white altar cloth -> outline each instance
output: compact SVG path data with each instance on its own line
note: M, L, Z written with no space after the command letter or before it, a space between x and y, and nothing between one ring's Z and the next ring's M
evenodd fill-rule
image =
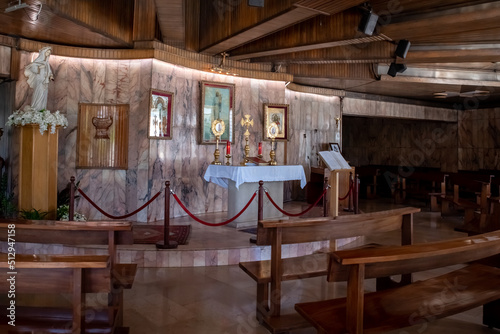
M228 189L228 218L234 217L246 204L251 197L258 189L260 180L264 181L264 186L277 205L283 209L283 181L296 180L300 180L302 189L306 184L306 179L303 166L299 165L283 166L239 166L209 165L203 178L207 181ZM242 214L228 225L238 228L257 226L258 210L257 200L254 200ZM283 219L283 214L273 206L271 202L264 195L263 212L263 219Z
M228 188L229 180L234 181L237 189L242 183L257 183L261 180L265 182L278 181L300 180L301 189L305 187L307 182L303 166L299 165L273 166L236 166L214 165L209 165L204 175L204 179L208 182L214 183L224 188Z

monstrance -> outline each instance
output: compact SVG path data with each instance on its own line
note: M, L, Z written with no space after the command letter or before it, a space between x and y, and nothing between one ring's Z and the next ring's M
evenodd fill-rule
M274 148L274 141L279 131L278 125L274 122L272 122L267 129L267 135L271 140L271 147L270 156L271 160L269 161L269 165L277 165L277 163L275 159L276 154Z
M220 155L219 146L218 147L220 138L225 131L225 125L224 121L220 119L215 119L212 123L211 129L216 138L216 148L214 154L214 160L211 164L217 165L221 165L221 163L219 160Z

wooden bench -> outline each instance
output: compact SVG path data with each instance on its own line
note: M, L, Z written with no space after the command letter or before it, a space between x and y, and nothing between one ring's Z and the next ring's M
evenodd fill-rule
M123 290L132 288L137 268L137 264L123 264L117 263L117 255L116 248L117 244L133 244L132 223L121 221L108 221L69 222L45 220L1 220L0 225L0 241L7 241L9 225L15 224L15 244L23 243L54 244L76 246L91 245L104 246L109 256L109 267L107 271L107 289L109 300L109 307L116 310L116 316L113 316L113 327L121 327L123 323Z
M111 279L109 263L109 256L105 255L15 255L15 269L10 268L8 262L8 254L0 253L0 268L5 269L13 280L12 288L9 281L5 280L0 281L0 291L16 291L9 302L12 312L6 307L2 307L1 315L14 322L10 324L2 322L0 329L8 333L33 331L47 333L53 332L62 333L84 333L88 331L94 333L113 333L117 310L107 307L100 310L94 309L93 315L86 318L86 313L91 313L85 306L85 298L87 293L111 293ZM38 293L61 294L71 294L72 309L61 308L27 307L16 305L16 299L25 294L40 294ZM95 314L99 311L105 315L96 318ZM9 314L14 316L9 318Z
M317 329L319 333L379 333L406 327L459 313L483 305L483 323L490 327L500 327L500 321L498 317L500 293L500 268L471 262L500 254L500 230L486 234L437 242L403 246L390 246L371 249L348 250L332 252L329 263L328 281L335 282L338 275L348 271L347 297L322 301L296 304L295 309ZM405 274L450 266L465 263L464 267L446 274L395 288L364 294L365 278Z
M428 193L436 193L438 187L443 179L445 173L439 172L441 171L425 168L420 168L416 169L414 168L406 173L408 174L404 176L399 175L395 179L394 192L393 197L396 203L404 203L408 198L428 200Z
M259 221L258 226L256 244L262 246L271 245L271 260L244 262L238 263L241 269L257 282L256 312L258 321L273 333L277 333L299 328L309 327L310 325L296 313L288 314L281 314L281 303L283 297L281 293L281 282L311 277L323 276L327 274L328 256L326 252L291 258L282 258L282 245L317 241L330 240L330 247L329 251L335 249L335 240L368 235L379 232L401 231L401 244L411 244L413 239L413 215L421 209L408 207L399 209L363 214L331 217L275 221Z
M469 180L465 181L465 176L459 177L455 175L449 183L452 185L453 191L453 195L447 195L447 181L448 175L445 176L441 185L441 191L436 193L429 193L431 201L431 212L441 211L441 216L447 216L453 214L453 212L459 209L464 210L464 227L475 220L476 212L480 214L485 213L489 210L488 207L489 206L488 199L490 196L490 183L477 180ZM476 197L473 200L461 198L461 193L464 186L471 195Z

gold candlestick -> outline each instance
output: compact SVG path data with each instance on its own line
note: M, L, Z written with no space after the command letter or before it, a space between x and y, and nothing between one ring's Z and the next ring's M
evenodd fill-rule
M211 164L217 165L221 165L222 164L219 160L220 155L220 151L218 146L219 142L219 136L216 136L216 148L214 152L214 160Z
M232 155L228 154L224 157L226 157L226 165L230 166L228 165L230 165L230 160L231 156Z
M271 148L270 155L271 161L270 159L269 165L277 165L277 163L275 159L276 154L274 149L274 138L271 138Z
M271 147L270 156L271 160L269 161L269 165L277 165L277 163L275 159L276 155L274 148L274 144L275 138L279 131L279 129L276 123L274 122L269 125L269 126L267 130L267 134L268 136L271 140Z

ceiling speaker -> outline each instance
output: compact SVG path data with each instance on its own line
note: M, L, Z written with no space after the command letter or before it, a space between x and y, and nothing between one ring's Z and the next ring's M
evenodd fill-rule
M248 6L257 7L264 7L264 0L248 0Z
M404 64L401 64L391 63L387 74L393 77L394 77L398 74L396 73L403 73L407 68L408 67Z
M359 25L358 30L362 32L367 35L371 36L375 30L376 26L379 16L371 12L364 12L363 15Z
M400 40L397 45L395 53L396 56L402 58L406 58L406 56L411 44L408 40Z

